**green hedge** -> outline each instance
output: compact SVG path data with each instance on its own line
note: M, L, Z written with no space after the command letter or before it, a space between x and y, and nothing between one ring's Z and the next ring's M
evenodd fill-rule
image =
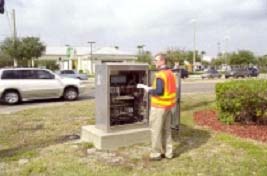
M216 84L216 100L217 106L219 110L219 119L225 123L230 124L234 122L249 123L253 122L259 124L266 124L267 120L267 80L237 80L229 82L221 83Z

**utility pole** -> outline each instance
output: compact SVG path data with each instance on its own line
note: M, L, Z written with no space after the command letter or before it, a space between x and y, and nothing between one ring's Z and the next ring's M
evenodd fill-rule
M12 12L13 26L13 36L14 44L13 42L14 46L15 51L16 49L16 40L17 36L16 23L15 9L13 9ZM14 67L17 67L17 61L15 57L13 59Z
M90 41L88 42L90 45L90 52L91 66L91 70L90 71L92 75L93 73L93 57L92 50L93 44L97 43L94 41Z

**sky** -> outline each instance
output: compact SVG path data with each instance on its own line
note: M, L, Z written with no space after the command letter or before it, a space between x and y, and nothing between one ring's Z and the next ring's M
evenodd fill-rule
M121 50L133 52L137 52L137 45L145 45L144 49L153 52L151 53L163 52L169 49L193 50L194 46L194 30L196 33L196 50L205 51L208 56L216 56L218 52L229 52L244 49L250 50L257 55L262 55L267 54L267 0L176 0L67 0L6 0L6 9L9 13L0 16L0 41L12 34L12 22L10 18L12 9L16 9L16 22L17 32L19 37L33 36L39 37L48 46L64 46L67 44L73 46L89 46L88 41L96 41L94 47L97 48L108 46L119 46Z

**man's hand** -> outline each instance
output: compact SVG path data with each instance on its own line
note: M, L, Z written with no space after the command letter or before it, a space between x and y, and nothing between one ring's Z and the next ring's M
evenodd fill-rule
M148 85L141 84L137 84L137 88L142 88L143 89L147 92L150 92L148 91L152 89L153 88L146 86Z

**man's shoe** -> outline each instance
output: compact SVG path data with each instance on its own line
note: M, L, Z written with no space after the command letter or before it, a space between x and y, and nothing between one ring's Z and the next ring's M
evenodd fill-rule
M160 161L162 159L160 155L159 157L150 157L149 160L152 161Z
M168 156L164 155L166 159L173 159L173 156Z

